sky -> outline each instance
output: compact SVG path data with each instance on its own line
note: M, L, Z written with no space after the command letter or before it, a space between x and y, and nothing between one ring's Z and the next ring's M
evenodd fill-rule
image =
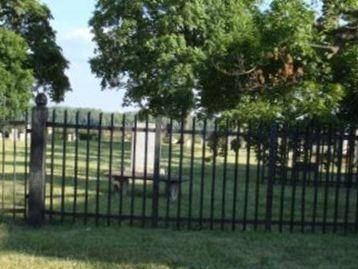
M89 59L93 54L94 49L94 45L90 31L88 26L88 22L91 17L94 10L95 0L42 0L43 3L47 4L51 11L54 18L51 23L57 34L57 42L62 47L64 56L70 63L70 67L66 73L69 77L73 91L66 94L65 101L58 105L62 106L103 109L102 110L108 112L122 112L134 109L132 108L122 108L122 102L124 93L124 89L120 90L101 90L100 82L90 70Z

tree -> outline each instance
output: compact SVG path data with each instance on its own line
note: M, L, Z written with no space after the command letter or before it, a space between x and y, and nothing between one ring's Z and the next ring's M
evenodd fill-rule
M358 36L358 2L349 0L343 1L329 1L325 0L323 7L323 15L321 19L321 27L322 31L325 35L326 42L330 44L330 48L332 52L330 56L331 60L332 72L334 80L338 81L346 89L346 93L341 103L340 117L347 121L358 122Z
M203 64L207 57L200 46L205 46L209 50L214 47L210 40L206 41L202 33L211 30L206 28L214 25L209 22L213 16L223 22L230 16L220 19L224 7L220 1L211 1L212 7L208 9L209 3L203 4L198 1L110 1L99 1L93 18L90 23L93 28L98 46L97 55L91 62L93 72L102 78L102 87L117 87L122 85L122 77L127 88L126 103L137 102L143 109L156 114L166 114L178 116L189 111L196 104L195 91L197 82L198 70ZM235 5L231 5L231 14L236 9L243 11L245 5L236 1ZM247 23L243 22L243 27ZM227 25L231 22L227 21Z
M42 90L48 93L53 101L58 102L63 100L66 92L70 90L70 85L69 80L64 71L68 68L68 62L64 57L60 48L56 42L56 35L50 24L52 17L50 10L43 4L36 0L0 0L0 26L4 29L11 31L22 37L26 43L28 48L27 53L26 68L32 70L35 81L34 91Z
M30 90L33 83L33 75L31 70L26 67L27 53L28 48L24 39L12 32L4 29L0 29L0 103L1 101L0 108L1 121L12 116L16 116L16 111L24 111L32 93Z
M222 0L164 1L150 1L144 0L120 1L98 0L93 18L90 22L97 44L96 55L91 61L92 71L101 78L103 88L116 88L124 85L127 89L125 103L138 103L144 110L154 114L162 114L178 117L194 109L209 115L221 115L226 118L244 121L270 121L274 119L288 122L311 119L329 120L344 115L354 121L354 110L358 105L349 95L356 95L356 75L349 71L350 65L355 65L357 54L353 36L338 39L348 31L343 31L344 27L354 33L349 22L353 10L358 9L358 2L351 0L341 1L337 0L323 1L323 12L320 18L315 17L314 9L303 0L292 1L282 0L273 0L268 10L263 11L259 5L261 1ZM347 71L342 77L342 69L340 65L344 65ZM343 26L339 17L348 23Z

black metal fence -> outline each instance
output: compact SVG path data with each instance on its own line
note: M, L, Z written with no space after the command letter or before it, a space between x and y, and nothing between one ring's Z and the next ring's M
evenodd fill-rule
M357 130L351 126L318 126L314 124L291 126L274 124L270 126L234 124L193 118L180 121L169 119L127 119L125 115L120 119L113 116L104 120L102 115L95 118L87 113L87 123L83 124L83 115L77 113L75 119L69 119L67 113L59 117L54 110L47 123L48 138L46 159L45 214L50 222L77 222L113 225L127 223L131 225L170 227L194 229L264 229L268 230L314 232L358 231L358 142ZM2 198L15 172L10 171L13 166L4 156L9 155L10 141L2 139ZM15 189L23 189L22 195L26 198L28 142L20 142L25 155L23 181L21 187L12 181ZM2 213L11 212L5 210L6 198L2 199ZM19 141L11 156L17 156ZM21 202L26 213L24 198Z
M8 122L0 122L0 150L1 154L0 177L0 217L15 219L19 217L26 219L27 215L28 174L30 143L30 131L27 114L20 119L19 119Z

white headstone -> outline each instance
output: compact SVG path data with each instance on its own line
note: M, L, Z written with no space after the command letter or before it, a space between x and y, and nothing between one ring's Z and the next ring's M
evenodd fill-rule
M145 160L146 132L142 130L138 130L136 131L135 155L134 152L134 131L132 134L132 139L131 162L131 169L133 169L133 164L135 164L134 170L139 173L143 173L145 169ZM147 173L153 173L154 169L155 149L155 132L152 131L147 133ZM146 127L146 123L138 123L137 126L138 129L141 128L141 129ZM149 124L147 128L151 129L155 128L155 124Z
M189 149L192 147L192 139L189 139L185 141L185 147Z
M348 154L349 150L349 142L348 140L344 140L343 143L342 147L342 151L343 155L344 155Z
M67 141L70 142L74 142L75 139L75 135L71 133L67 134Z
M11 131L9 137L11 140L17 141L18 139L18 130L16 129L11 129Z
M21 132L20 134L19 132L19 141L25 141L26 136L25 132Z

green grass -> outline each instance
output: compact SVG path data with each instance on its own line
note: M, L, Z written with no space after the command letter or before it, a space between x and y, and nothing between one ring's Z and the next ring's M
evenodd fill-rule
M345 236L334 234L313 234L267 233L260 231L234 232L228 231L181 231L129 227L125 224L119 227L116 220L112 220L110 227L106 227L105 220L101 220L100 226L96 228L90 223L86 226L82 225L83 221L79 218L74 226L69 226L73 217L66 217L63 225L57 225L59 218L56 218L53 225L48 225L38 230L34 230L18 224L0 223L0 269L25 268L77 268L156 268L160 269L213 268L357 268L358 260L358 238L356 234ZM17 207L24 207L24 143L18 142L16 155L12 143L7 140L4 174L0 182L1 199L6 208L11 208L14 201ZM252 152L250 162L251 166L246 166L246 151L242 149L239 160L239 168L237 206L237 218L243 219L245 195L245 188L248 187L247 206L247 219L254 219L256 204L255 199L257 187L259 191L258 207L258 219L263 220L265 216L266 198L266 184L256 182L256 161ZM214 218L220 218L223 210L227 219L231 218L233 203L234 169L234 154L229 153L226 191L226 205L222 207L223 177L223 157L218 157L214 209ZM73 206L74 178L74 143L68 143L66 153L65 180L65 212L72 212ZM109 169L109 144L106 138L101 145L99 209L101 213L107 214L108 180L103 174ZM55 147L54 172L54 210L60 210L63 161L62 144L56 140ZM284 202L284 219L289 220L291 211L292 185L286 185L282 196L282 186L278 185L274 187L273 209L273 219L278 220L281 197ZM89 213L95 213L97 161L97 145L94 140L90 146L89 179ZM81 140L79 149L78 198L77 212L84 212L86 142ZM193 217L198 217L201 169L201 145L196 145L194 164L193 195ZM208 161L205 166L203 210L206 218L210 216L211 199L212 163ZM135 186L135 195L134 214L138 216L142 215L143 183L138 181ZM306 207L304 218L311 220L312 216L314 187L308 186L304 200ZM357 189L352 189L349 195L349 221L354 224L356 215ZM343 187L338 190L340 197L338 201L338 221L342 222L344 218L347 189ZM184 183L181 205L181 216L188 217L189 205L189 183ZM329 187L327 221L333 220L336 188ZM301 217L302 188L299 184L296 188L295 207L295 221L299 221ZM318 191L317 221L322 221L324 194L324 188L320 187ZM159 214L164 217L166 208L166 198L164 194L164 187L161 182L161 195L159 201ZM118 171L120 165L120 144L116 139L113 168ZM150 218L152 201L151 184L148 184L146 203L146 216ZM49 195L51 163L49 142L48 149L46 191ZM119 200L118 194L112 193L111 214L118 214ZM189 176L190 168L189 149L185 147L184 174ZM173 166L174 172L178 174L179 148L176 144L174 148ZM129 196L123 198L123 214L129 214L131 200ZM130 143L126 141L125 166L129 167L130 153ZM164 145L162 151L162 167L166 167L168 146ZM176 217L178 202L171 202L170 207L170 216ZM249 168L249 177L246 185L246 168ZM49 208L50 200L47 196L45 207ZM4 219L8 219L12 214L4 214ZM18 214L16 219L20 220L23 214ZM206 155L212 155L207 148ZM232 227L227 225L226 230Z
M242 220L244 216L246 198L247 206L246 216L248 220L254 220L257 207L257 218L261 221L265 220L267 183L257 182L257 162L254 152L250 152L250 165L246 166L247 151L242 149L239 156L238 187L236 206L236 218ZM203 218L210 218L211 207L214 208L214 218L219 220L223 214L227 220L231 219L233 212L235 158L234 152L230 151L227 166L227 176L225 189L223 189L224 161L222 157L217 157L216 174L216 181L214 191L214 203L211 205L212 181L212 162L205 162L203 209ZM295 188L291 185L286 185L283 190L281 185L275 185L273 192L273 220L280 220L281 198L283 202L283 217L284 221L290 221L291 211L295 212L294 221L299 222L302 218L301 209L302 201L305 206L304 219L311 222L313 216L314 190L313 186L307 186L304 197L302 185L298 184ZM16 156L11 141L6 141L5 178L1 176L0 193L4 195L4 202L11 207L13 201L20 207L24 205L24 146L23 142L18 142ZM63 144L56 139L54 157L54 189L53 208L57 211L61 211L61 190L63 166L65 160L65 211L71 213L73 209L74 197L74 143L68 143L65 158L63 153ZM337 201L337 221L342 224L345 219L345 209L347 200L349 204L348 221L352 224L356 223L357 203L357 188L351 188L348 200L346 187L342 186L338 189L329 186L327 196L327 221L332 223L335 213L335 205ZM103 175L109 170L109 142L107 133L101 143L99 208L100 213L107 214L109 189L108 188L108 178ZM95 213L96 203L97 156L98 152L97 141L90 141L89 167L88 212ZM136 181L134 196L134 215L141 216L144 210L145 217L151 217L152 199L152 186L149 181L145 197L143 181ZM84 212L85 203L86 161L86 141L80 141L79 146L78 173L78 189L77 212ZM192 217L199 218L201 167L201 157L202 149L200 144L196 144L195 148L192 208ZM190 208L189 199L189 183L182 184L181 217L188 217ZM322 222L324 209L325 190L322 185L317 192L317 222ZM50 140L48 144L47 161L46 208L48 209L50 205L49 195L50 191L51 157L50 151L51 145ZM114 143L113 160L113 170L119 170L121 153L120 137L116 136ZM159 216L165 217L166 209L165 184L160 182ZM118 193L111 192L110 214L118 215L120 202ZM183 174L187 176L190 174L190 148L184 147ZM178 174L179 156L179 145L175 145L173 149L172 174ZM123 214L127 215L131 214L131 195L123 198ZM164 144L162 148L162 154L161 167L167 170L168 154L168 145ZM125 142L125 167L130 167L130 142ZM169 203L169 216L175 218L177 215L178 201ZM207 147L205 156L211 156L212 154ZM225 192L225 205L223 205L223 192ZM247 168L250 173L246 183ZM292 211L293 194L295 203ZM256 191L259 195L256 204ZM145 207L143 211L143 198L145 202ZM64 220L72 220L72 217L68 217ZM15 171L13 162L17 163ZM324 181L325 175L321 174ZM335 194L339 193L339 199ZM231 227L228 223L227 228Z
M166 269L202 269L271 268L335 268L339 269L352 268L357 268L358 260L358 236L327 235L317 234L287 234L256 232L226 232L202 231L198 232L144 229L123 227L103 227L97 228L81 226L53 225L36 230L20 226L0 223L0 268L5 269L15 269L22 268L31 269L92 268L105 269L109 268L128 269L143 269L147 268Z

